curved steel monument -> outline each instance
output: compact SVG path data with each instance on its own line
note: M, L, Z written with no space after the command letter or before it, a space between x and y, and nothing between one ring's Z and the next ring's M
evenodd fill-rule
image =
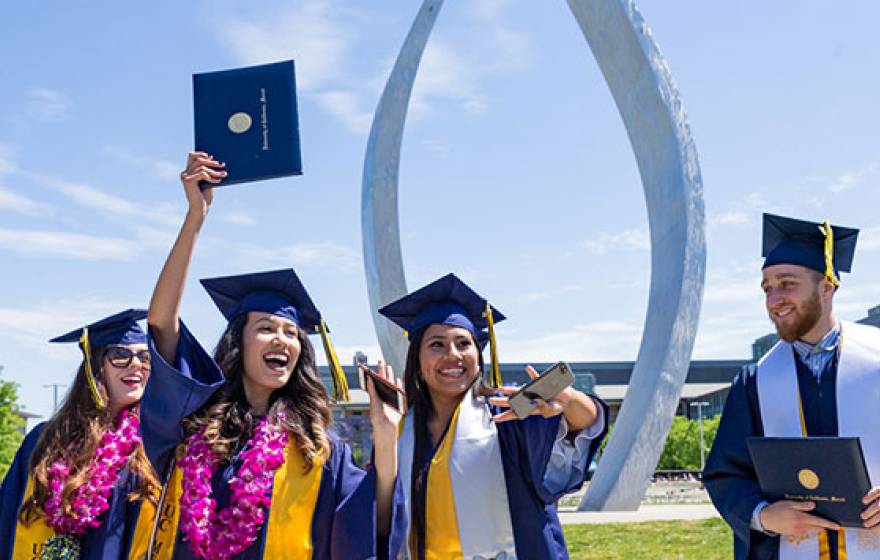
M640 170L648 211L652 253L651 279L648 308L641 344L624 402L598 469L580 508L594 510L630 510L638 507L661 452L686 376L700 312L705 271L704 209L699 165L683 106L667 66L643 18L631 0L567 0L570 7L599 65L623 120ZM401 142L408 104L421 57L444 0L424 0L402 47L379 102L370 131L363 172L362 209L363 249L369 297L378 338L384 355L401 372L407 346L402 331L378 315L375 310L407 292L400 246L397 194Z

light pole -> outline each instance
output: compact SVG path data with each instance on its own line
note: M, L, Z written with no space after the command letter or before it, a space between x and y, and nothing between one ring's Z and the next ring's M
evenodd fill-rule
M703 415L702 411L704 407L710 406L711 402L703 401L689 403L691 407L697 407L698 411L699 422L700 466L701 473L705 467L705 450L703 432Z
M42 386L45 388L53 388L53 415L58 409L58 391L59 387L66 387L66 385L60 384L48 384Z

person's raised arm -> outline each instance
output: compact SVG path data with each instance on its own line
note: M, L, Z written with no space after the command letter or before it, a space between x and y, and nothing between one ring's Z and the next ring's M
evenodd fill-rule
M376 483L377 539L386 539L391 531L394 490L398 472L397 442L399 425L402 419L402 412L382 402L378 395L372 379L367 378L367 388L370 399L370 418L373 431L374 449L374 466L376 470ZM378 374L390 382L400 385L399 381L395 380L391 366L379 360Z
M196 242L212 200L212 188L200 188L199 183L203 181L213 184L219 184L225 176L224 165L216 161L209 155L203 152L192 152L188 155L186 168L180 175L188 203L188 209L180 231L159 276L150 301L147 319L156 348L166 361L173 363L180 334L179 315L180 304L188 269Z

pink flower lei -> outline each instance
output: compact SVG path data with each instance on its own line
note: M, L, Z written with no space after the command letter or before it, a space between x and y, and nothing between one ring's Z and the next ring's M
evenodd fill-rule
M226 560L240 553L253 544L264 522L270 503L275 471L285 463L284 450L288 441L288 433L283 427L283 416L279 415L278 421L271 423L265 418L258 423L241 456L241 464L236 473L228 482L231 493L229 505L218 512L216 500L212 496L211 481L219 462L217 456L206 442L203 429L187 438L185 452L179 463L182 472L181 529L192 553L201 559Z
M85 483L74 490L70 496L72 515L65 512L63 507L62 492L70 474L70 467L62 460L54 462L49 468L49 496L42 508L47 516L47 524L57 533L82 537L88 529L100 526L100 517L109 507L109 499L118 480L120 471L127 463L129 456L141 442L139 417L136 411L125 409L117 416L116 429L105 432L95 450L94 457Z

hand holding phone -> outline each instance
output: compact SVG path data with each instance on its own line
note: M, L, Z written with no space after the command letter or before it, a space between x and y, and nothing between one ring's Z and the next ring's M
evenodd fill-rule
M525 385L507 399L510 407L518 419L523 419L529 416L536 407L535 399L540 399L546 402L551 400L574 383L574 376L569 365L564 362L558 362Z
M406 411L406 398L404 390L394 383L388 380L362 363L358 363L359 383L362 390L368 391L366 379L368 378L372 380L376 393L383 402L393 407L403 415Z

